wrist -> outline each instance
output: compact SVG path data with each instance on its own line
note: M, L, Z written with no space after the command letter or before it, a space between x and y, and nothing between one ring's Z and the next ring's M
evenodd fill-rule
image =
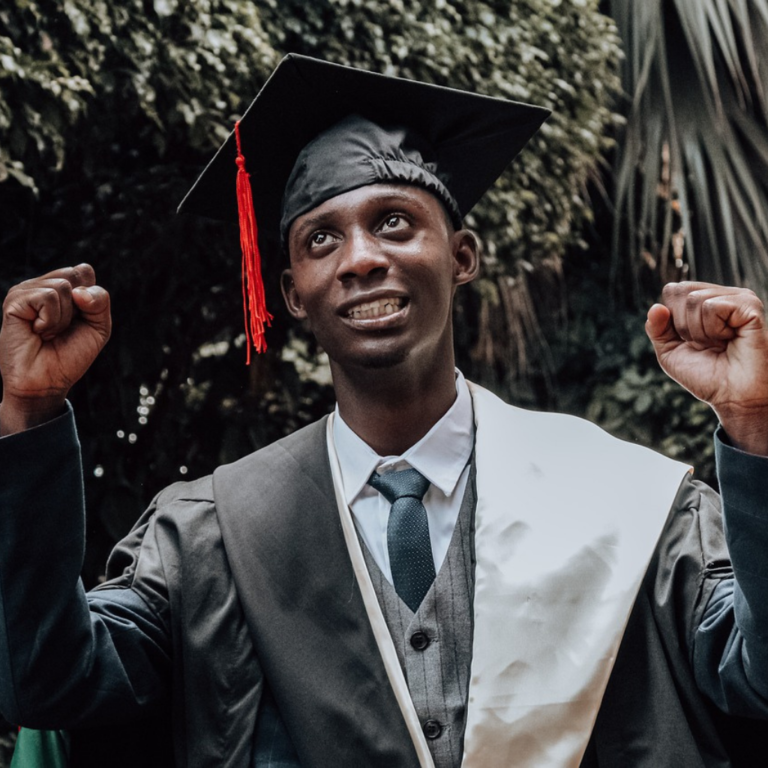
M44 398L27 399L10 396L5 396L0 404L0 436L6 436L37 427L59 416L66 411L66 396L55 396Z
M732 445L743 452L758 456L768 456L768 412L763 409L751 409L742 413L724 412L717 411L718 418Z

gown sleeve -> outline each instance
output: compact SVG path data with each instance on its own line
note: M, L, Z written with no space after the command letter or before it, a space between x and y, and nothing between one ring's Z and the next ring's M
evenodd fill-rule
M718 472L722 502L725 534L731 565L722 564L722 572L704 609L693 639L692 662L697 685L721 710L731 715L768 719L768 459L747 454L730 446L721 428L715 435Z
M138 563L147 563L147 574L134 573L117 587L86 594L79 577L84 555L84 499L79 445L71 409L64 415L32 430L0 439L0 668L0 712L10 722L35 728L65 728L96 725L117 718L150 714L169 697L170 651L168 608L161 558L156 555L151 512L136 530L140 552Z

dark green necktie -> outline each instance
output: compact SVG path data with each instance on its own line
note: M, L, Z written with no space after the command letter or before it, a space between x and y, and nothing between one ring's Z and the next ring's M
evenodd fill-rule
M422 499L431 483L414 468L380 475L374 472L368 482L386 498L391 504L387 533L389 557L394 588L400 597L415 614L435 578L435 569L430 540L427 515Z

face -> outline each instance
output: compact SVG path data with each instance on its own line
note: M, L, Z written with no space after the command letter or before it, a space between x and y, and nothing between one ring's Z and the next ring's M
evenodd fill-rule
M430 366L443 355L453 356L451 305L456 286L473 280L478 270L478 257L475 239L467 230L453 231L441 203L430 193L413 185L379 184L367 186L339 195L298 218L291 227L288 238L291 268L283 274L283 292L291 315L306 320L334 365L384 369L413 359Z

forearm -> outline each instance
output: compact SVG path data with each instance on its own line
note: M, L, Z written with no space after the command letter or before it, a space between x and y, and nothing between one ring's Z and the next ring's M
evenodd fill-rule
M753 717L768 717L768 599L768 517L768 459L743 453L718 440L716 445L726 538L733 569L733 578L723 580L716 588L704 612L702 622L696 633L693 658L697 681L702 690L722 709L731 713Z
M161 670L165 664L162 632L148 607L130 590L121 590L111 603L107 594L96 595L89 603L79 579L84 549L84 510L79 448L70 412L38 428L0 440L0 464L3 468L0 484L0 709L7 719L24 724L55 727L94 722L117 711L126 713L162 696Z

